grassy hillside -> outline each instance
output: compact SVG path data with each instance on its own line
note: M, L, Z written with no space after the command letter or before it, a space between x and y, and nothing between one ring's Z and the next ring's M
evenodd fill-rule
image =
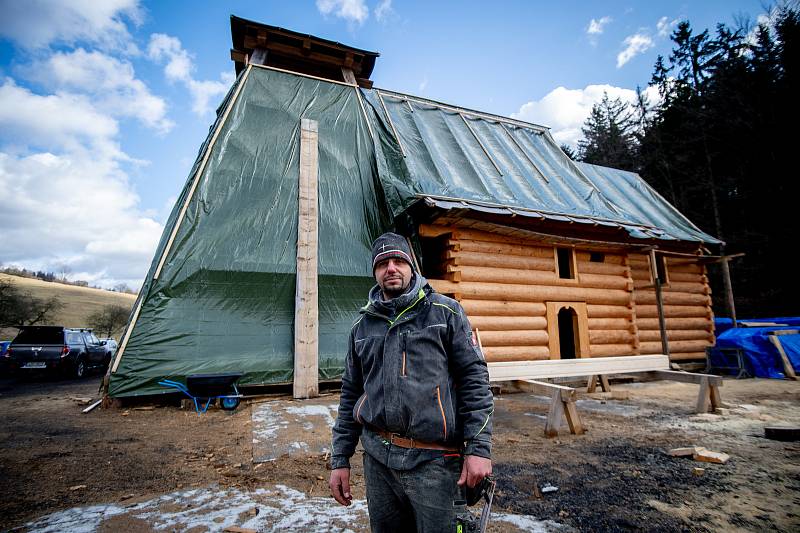
M92 313L99 310L108 305L119 305L131 309L136 299L136 295L113 292L100 289L81 287L9 275L0 273L0 280L8 280L22 292L29 292L32 296L42 299L47 299L56 295L65 306L56 315L52 325L60 325L68 327L87 327L85 320ZM0 329L0 340L11 339L17 333L15 328ZM118 337L121 332L115 332Z

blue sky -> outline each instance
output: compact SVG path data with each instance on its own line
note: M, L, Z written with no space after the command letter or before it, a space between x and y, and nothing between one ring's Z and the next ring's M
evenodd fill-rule
M122 282L137 289L147 270L164 223L213 120L215 109L234 79L229 18L230 14L380 52L372 78L377 86L551 126L556 140L573 145L580 139L580 128L593 104L607 91L612 96L632 98L635 87L646 87L657 55L670 53L669 34L677 21L687 18L698 31L722 23L754 22L766 13L762 0L652 1L603 1L425 2L396 0L174 1L108 0L104 1L0 0L0 232L0 264L61 272L106 288Z

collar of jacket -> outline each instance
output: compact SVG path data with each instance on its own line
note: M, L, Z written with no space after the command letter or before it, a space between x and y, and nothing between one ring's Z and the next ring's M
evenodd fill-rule
M403 295L388 301L382 300L381 290L377 284L370 290L369 297L369 302L359 312L375 315L386 320L392 325L420 302L432 290L428 284L427 279L423 277L420 273L415 272L410 288Z

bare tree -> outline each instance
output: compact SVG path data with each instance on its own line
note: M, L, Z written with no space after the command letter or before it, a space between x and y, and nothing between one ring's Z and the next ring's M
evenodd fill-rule
M113 333L120 332L127 322L130 313L130 309L119 305L108 305L89 315L86 319L87 324L91 327L100 332L105 332L104 337L111 337Z
M19 327L46 323L52 321L56 313L63 308L63 304L59 298L55 296L47 299L34 298L29 292L20 292L10 281L0 280L0 327Z

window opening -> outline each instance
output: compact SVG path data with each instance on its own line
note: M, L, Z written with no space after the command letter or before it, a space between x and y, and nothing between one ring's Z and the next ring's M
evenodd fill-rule
M573 253L571 249L565 248L556 248L557 256L557 262L559 278L564 279L575 279L575 273L573 259Z
M668 284L669 280L668 280L666 260L666 257L662 255L656 255L656 272L659 280L662 285Z
M590 256L589 261L592 262L600 263L604 262L605 258L605 254L602 252L590 252Z

